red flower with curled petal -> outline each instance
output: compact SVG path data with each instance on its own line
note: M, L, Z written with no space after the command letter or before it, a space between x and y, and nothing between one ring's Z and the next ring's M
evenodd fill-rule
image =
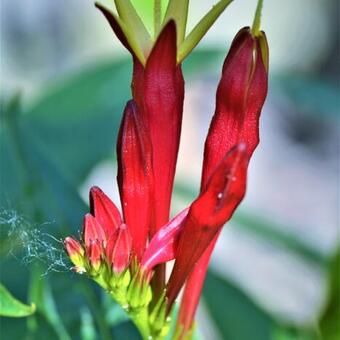
M248 161L259 142L259 121L261 110L267 94L268 86L268 62L269 58L268 45L264 32L260 31L254 32L247 27L240 30L234 39L229 52L225 60L216 96L216 110L213 117L205 145L201 187L204 188L217 165L232 146L241 141L247 144L247 155ZM189 331L193 321L211 255L218 237L218 233L204 252L187 281L179 314L178 323L183 332Z
M210 177L209 181L199 196L192 204L184 221L176 252L176 261L167 286L168 308L169 310L191 271L206 249L222 227L231 217L238 205L244 197L246 186L246 177L248 161L246 154L246 148L245 144L239 144L227 153L227 154Z

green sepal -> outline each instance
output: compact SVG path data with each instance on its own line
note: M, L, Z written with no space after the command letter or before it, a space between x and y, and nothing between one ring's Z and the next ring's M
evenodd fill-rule
M165 295L165 290L157 302L152 311L150 314L149 319L150 326L153 334L157 334L159 336L164 336L168 333L170 325L170 318L171 317L167 318L167 301Z
M118 25L123 33L126 39L130 49L132 50L135 55L142 64L143 65L145 65L146 61L146 55L148 54L146 50L144 51L138 40L138 36L135 35L134 31L132 31L130 26L127 24L119 17L109 9L104 6L98 2L95 3L95 4L97 8L101 10L108 17ZM151 45L150 48L151 50Z
M133 278L127 292L127 298L129 305L132 309L144 308L144 307L148 306L151 301L152 297L152 291L149 283L138 271Z
M263 3L263 0L258 0L258 2L256 10L252 27L251 31L254 36L258 36L260 32L261 19Z
M177 63L181 63L185 58L194 48L204 36L208 30L214 23L220 15L225 9L233 0L221 0L216 4L215 4L211 10L203 17L186 38L181 44L178 51L177 58Z
M128 31L134 36L136 40L144 55L147 56L151 50L152 44L151 38L149 33L143 22L136 11L130 0L114 0L115 4L119 17L126 26Z
M257 37L259 42L261 52L262 60L267 72L268 72L269 64L269 50L267 40L264 32L262 31L261 31L257 33Z
M188 13L189 0L170 0L167 8L163 23L163 28L170 20L174 20L176 24L177 42L177 46L181 46L179 45L184 41L185 37L186 28Z
M69 257L71 261L74 265L75 266L71 269L78 273L81 274L85 273L86 271L86 262L84 256L83 256L80 254L75 254L71 256L69 256Z

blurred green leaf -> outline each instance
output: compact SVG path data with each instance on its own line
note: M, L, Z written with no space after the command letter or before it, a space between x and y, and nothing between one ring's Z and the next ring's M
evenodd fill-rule
M45 147L44 143L38 139L34 131L27 126L19 105L4 110L2 114L2 120L0 138L2 167L0 176L2 191L0 199L0 205L1 209L9 208L16 211L20 214L25 214L35 223L52 222L54 219L59 225L63 223L66 225L73 226L78 223L83 211L85 211L85 205L80 198L76 188L72 186L70 182L59 169L51 153Z
M263 340L270 339L274 331L277 327L277 322L267 313L258 306L246 295L232 283L223 279L211 271L207 276L204 288L204 300L222 338L226 340Z
M35 304L31 304L31 306L26 305L14 298L6 288L0 283L0 315L2 316L15 317L25 317L30 315L34 313L36 308Z
M286 249L290 252L294 253L306 261L322 267L326 266L329 260L327 255L321 252L311 245L294 235L287 232L285 228L275 222L267 220L261 216L255 215L250 212L243 209L238 209L233 216L232 221L235 224L235 228L237 228L273 244ZM197 194L193 188L181 182L177 182L175 185L175 193L186 201L191 202Z
M31 280L30 284L29 295L32 300L36 301L37 311L43 315L49 323L54 330L60 340L72 340L66 329L58 312L50 286L47 278L42 276L43 273L41 271L38 267L34 267L34 269L31 274ZM31 322L31 330L35 331L35 326L33 322Z
M112 299L108 294L104 294L103 298L104 302L103 301L105 312L106 310L106 322L111 326L115 326L120 324L129 320L129 317L122 307L114 301Z
M24 116L26 128L34 132L46 149L56 162L61 172L71 179L72 183L77 186L84 180L93 166L103 159L114 155L115 142L124 106L130 95L131 66L128 59L99 64L76 74L47 89L40 99Z
M81 311L81 326L80 331L82 340L95 340L96 338L96 333L92 316L90 312L87 308L83 308Z
M287 98L301 111L326 118L340 118L339 111L339 101L338 84L336 83L327 82L326 80L310 78L300 74L291 74L289 75L281 75L273 78L273 85L280 91L280 95L285 92Z
M340 339L340 274L340 248L338 248L334 257L331 264L330 269L328 293L326 303L323 312L322 312L319 325L323 340L336 340Z

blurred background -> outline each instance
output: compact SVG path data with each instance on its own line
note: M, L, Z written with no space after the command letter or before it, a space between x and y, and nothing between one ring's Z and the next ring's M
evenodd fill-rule
M111 339L138 339L138 335L121 310L85 278L69 273L70 264L65 260L60 239L70 233L77 234L81 228L82 215L86 211L88 189L97 184L118 203L115 157L115 140L123 108L130 95L131 65L129 55L119 43L105 20L91 1L1 0L1 80L0 171L1 281L14 296L25 303L35 302L38 311L33 315L22 319L1 318L2 339ZM231 222L225 227L214 254L198 316L198 337L205 339L258 340L314 339L322 333L325 339L340 339L338 325L339 307L339 110L339 6L337 0L264 1L262 27L267 35L270 48L270 80L268 97L262 115L260 135L261 141L250 165L247 195ZM232 39L241 27L251 25L256 5L256 0L235 0L220 17L192 55L184 63L186 86L183 129L173 205L173 213L182 209L196 196L199 186L204 141L214 109L216 89L223 61ZM188 29L192 28L215 1L191 1ZM150 2L132 0L145 22L150 22ZM104 0L105 4L112 7L114 1Z

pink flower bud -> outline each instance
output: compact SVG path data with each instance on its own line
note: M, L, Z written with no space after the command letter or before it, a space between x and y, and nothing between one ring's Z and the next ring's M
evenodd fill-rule
M103 249L102 246L98 240L92 240L88 248L87 249L87 255L89 259L89 261L92 267L95 271L98 271L100 267L102 257L102 253Z
M131 252L132 240L131 236L126 224L121 224L117 232L116 237L112 236L109 240L106 249L106 256L109 263L110 263L115 274L121 274L128 266L130 262L130 256Z
M67 237L64 241L64 246L67 253L70 259L75 266L75 271L80 272L81 272L85 271L84 266L84 250L82 246L81 246L79 242L71 237Z
M86 249L88 253L88 249L91 245L93 241L98 241L100 245L105 245L107 240L105 233L101 225L95 217L94 217L90 214L86 214L84 218L83 231L83 236Z

